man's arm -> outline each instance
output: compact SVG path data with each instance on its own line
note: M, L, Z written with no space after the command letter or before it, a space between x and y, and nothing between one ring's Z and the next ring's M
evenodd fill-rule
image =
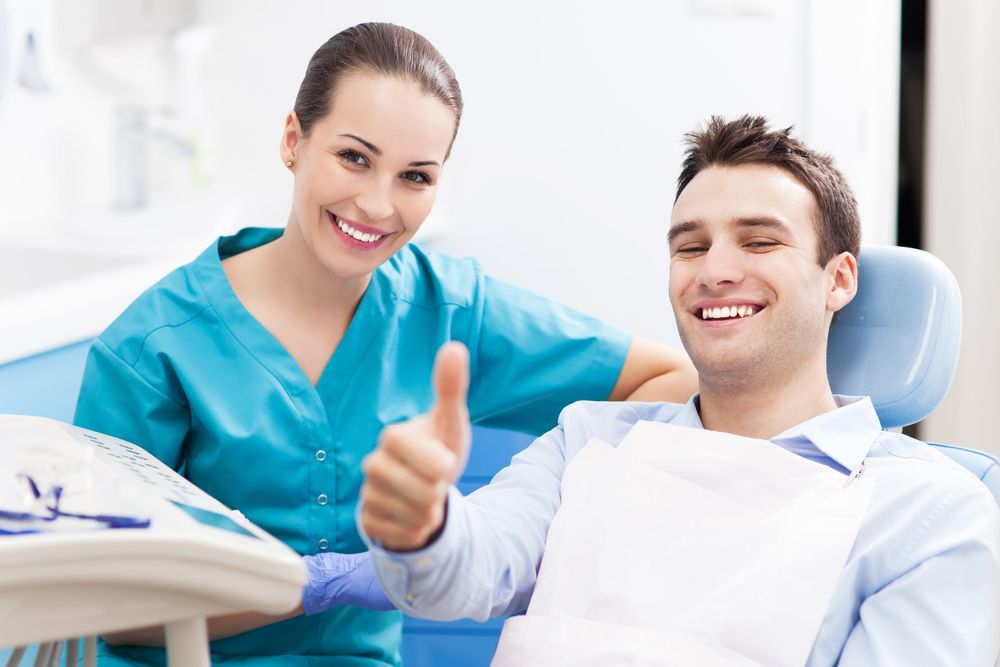
M687 356L680 350L645 338L635 337L632 342L616 384L608 400L662 401L683 403L697 390L698 384L696 371Z
M366 480L362 488L359 527L369 544L378 576L387 594L402 610L413 615L441 620L469 617L479 620L524 609L532 592L549 525L558 507L561 476L565 463L561 429L555 429L519 455L486 487L465 498L451 485L463 469L468 450L468 415L464 411L464 391L462 357L445 347L435 367L436 404L428 415L384 429L377 448L365 461Z
M952 495L924 522L924 535L914 535L903 557L906 564L898 577L866 599L860 607L859 618L848 638L838 664L843 667L860 667L888 665L933 665L943 667L993 667L1000 651L1000 522L995 501L985 489L977 486Z

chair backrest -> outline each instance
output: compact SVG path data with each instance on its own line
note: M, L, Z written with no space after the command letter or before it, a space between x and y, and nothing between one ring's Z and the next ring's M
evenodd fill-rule
M931 413L947 393L957 365L962 330L962 302L956 278L942 262L927 252L909 248L870 245L862 248L859 260L859 288L855 299L839 313L831 328L828 350L828 373L833 391L840 394L871 396L883 428L895 428L916 423ZM995 457L984 452L950 445L933 445L984 480L1000 504L1000 467Z

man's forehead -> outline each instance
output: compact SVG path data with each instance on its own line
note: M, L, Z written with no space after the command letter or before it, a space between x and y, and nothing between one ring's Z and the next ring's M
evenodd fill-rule
M815 223L818 210L815 198L809 189L790 172L780 167L764 164L750 164L733 166L711 166L698 173L687 185L675 202L671 218L671 235L675 235L673 229L682 225L689 230L694 223L713 228L743 220L778 221L799 232L815 231Z

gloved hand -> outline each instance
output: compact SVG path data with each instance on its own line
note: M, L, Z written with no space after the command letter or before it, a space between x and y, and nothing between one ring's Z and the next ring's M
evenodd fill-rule
M378 611L395 610L395 606L388 598L377 580L369 551L357 554L323 553L304 557L307 569L308 580L303 590L302 602L306 616L323 612L332 607L347 604Z

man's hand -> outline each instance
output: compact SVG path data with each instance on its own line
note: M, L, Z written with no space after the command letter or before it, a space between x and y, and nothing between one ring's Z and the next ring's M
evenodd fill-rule
M471 427L466 403L469 380L468 350L458 342L442 345L435 362L433 382L436 402L428 413L403 423L386 427L381 433L376 450L365 459L362 466L366 478L361 490L362 509L360 521L365 533L389 550L402 551L421 549L443 524L449 485L458 479L467 461L471 437Z

